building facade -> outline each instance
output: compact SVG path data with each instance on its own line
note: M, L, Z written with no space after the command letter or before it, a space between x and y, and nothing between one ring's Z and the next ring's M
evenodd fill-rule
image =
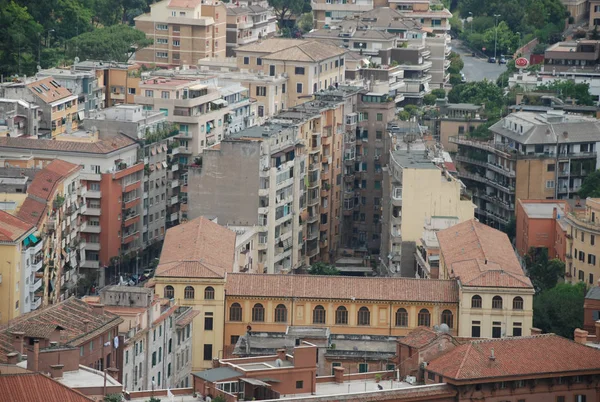
M600 270L596 257L599 253L600 246L597 246L596 237L600 235L600 199L587 197L584 210L576 210L565 215L564 219L566 235L566 253L565 257L566 266L565 268L567 280L571 282L585 282L593 286L600 277Z
M265 8L258 4L251 4L247 6L243 6L230 4L227 8L227 43L226 56L231 57L235 56L235 48L274 36L277 29L277 22L272 10Z
M559 220L564 220L570 209L569 205L566 201L558 200L518 200L516 210L516 249L520 256L524 256L528 254L532 248L537 251L539 249L546 249L548 254L548 258L559 258L564 259L566 244L562 240L563 236L557 234L562 230Z

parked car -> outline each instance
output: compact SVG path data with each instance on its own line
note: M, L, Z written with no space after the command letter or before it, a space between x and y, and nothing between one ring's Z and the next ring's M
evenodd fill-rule
M505 57L504 56L500 58L499 63L500 65L508 63L507 62L507 61Z
M464 83L468 82L467 81L465 76L463 72L460 73L461 78L461 82Z
M488 59L488 63L496 63L496 58L494 57L489 57Z

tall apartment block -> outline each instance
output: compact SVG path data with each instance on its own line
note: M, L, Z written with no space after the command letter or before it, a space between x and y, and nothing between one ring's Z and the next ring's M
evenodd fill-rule
M208 57L225 58L226 50L226 30L227 10L224 4L218 1L202 0L164 0L150 5L150 13L144 14L135 18L135 25L137 29L145 33L148 38L153 40L152 44L136 53L136 59L139 63L166 66L195 65L198 59Z
M97 101L101 104L101 108L109 107L121 104L130 104L134 103L134 97L139 92L140 72L141 65L134 63L124 63L109 61L99 61L88 60L74 63L72 69L76 71L91 72L95 75L98 82L98 88L101 92L101 98Z
M253 4L246 6L239 6L229 3L227 9L227 43L226 56L229 57L235 56L235 48L241 46L256 42L274 36L277 30L277 24L276 17L270 9L257 4Z
M321 216L318 203L308 213L307 206L307 189L319 187L321 180L319 169L307 174L309 155L303 139L297 137L297 129L273 123L240 131L203 152L202 167L190 167L188 177L189 219L205 216L215 217L219 224L230 226L254 226L258 232L258 271L269 273L289 272L303 265L310 250L304 240L307 235L306 225L311 222L320 222ZM315 135L314 148L320 148L320 136ZM314 141L310 133L310 141Z
M477 207L475 214L480 221L496 228L504 228L515 214L515 199L562 199L575 198L585 176L597 169L597 139L600 135L600 129L595 118L564 114L562 111L548 111L544 113L522 112L512 113L489 128L493 138L489 141L479 141L463 136L451 137L450 142L456 144L458 148L457 161L459 170L458 175L472 192L473 200Z

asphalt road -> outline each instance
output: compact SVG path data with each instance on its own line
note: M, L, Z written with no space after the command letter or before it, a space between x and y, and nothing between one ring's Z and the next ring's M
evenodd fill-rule
M480 81L486 79L494 81L498 78L500 74L506 70L506 66L496 64L488 63L487 59L476 56L474 58L471 54L471 51L466 48L461 41L457 39L452 39L452 45L453 51L457 52L461 57L464 63L463 72L467 81Z

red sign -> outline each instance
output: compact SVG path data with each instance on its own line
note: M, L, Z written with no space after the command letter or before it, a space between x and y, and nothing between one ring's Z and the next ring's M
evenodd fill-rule
M529 60L526 58L522 57L515 59L515 66L518 68L523 69L529 66Z
M485 53L486 49L485 47L484 47L482 47L482 51L484 51Z

